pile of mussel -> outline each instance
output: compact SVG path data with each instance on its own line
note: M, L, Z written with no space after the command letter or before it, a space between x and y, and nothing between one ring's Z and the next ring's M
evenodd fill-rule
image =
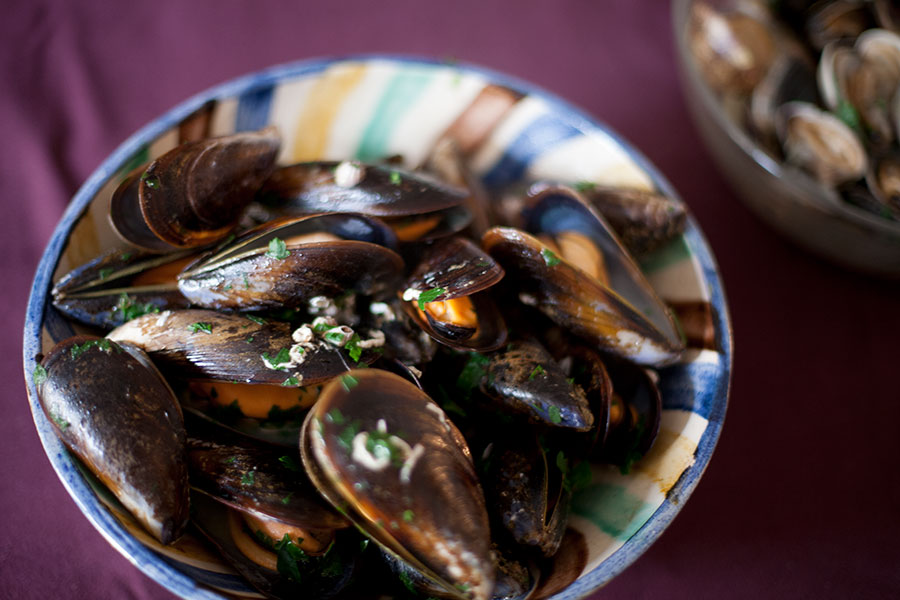
M770 155L807 172L824 185L837 191L844 201L889 220L900 221L900 27L900 5L894 0L787 0L776 2L737 0L721 9L706 0L693 3L688 34L688 45L708 86L720 97L728 115L747 130Z
M429 162L430 171L401 169L396 160L319 162L276 167L280 136L273 128L185 143L124 178L111 203L111 224L127 243L62 276L52 290L53 306L83 333L57 343L42 359L33 376L43 409L63 442L159 542L169 545L190 529L209 541L250 584L268 597L423 597L524 600L541 594L540 583L563 539L572 492L590 480L592 462L628 468L648 451L658 429L662 402L652 368L677 362L685 347L670 310L655 294L601 211L637 254L664 244L683 229L685 215L679 204L655 194L582 185L576 189L547 182L521 192L513 221L498 221L496 202L479 188L458 185L471 178L460 160Z

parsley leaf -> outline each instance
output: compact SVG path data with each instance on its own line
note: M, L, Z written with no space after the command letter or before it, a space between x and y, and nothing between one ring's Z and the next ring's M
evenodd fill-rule
M542 365L538 364L533 369L529 375L528 379L529 381L533 380L537 376L543 374L546 372Z
M446 292L446 288L440 287L436 287L425 291L420 294L417 300L420 311L425 309L425 304L434 301L438 297Z
M103 268L99 270L99 276L100 280L104 280L110 276L113 273L114 269L112 268Z
M266 366L271 369L278 370L286 370L286 367L282 366L285 363L289 363L291 359L289 349L287 348L281 348L275 357L271 357L268 353L264 352L261 356Z
M39 386L45 382L48 376L48 372L41 364L37 364L33 371L33 380L35 387Z
M290 255L290 251L287 250L286 243L278 237L274 237L268 244L268 249L265 255L269 257L281 260L285 259Z
M122 321L126 322L149 313L159 313L159 308L151 303L142 304L131 298L128 294L124 292L120 294L118 303L113 312L117 310L122 312Z
M255 478L255 470L251 470L244 473L241 478L241 484L246 486L247 485L253 485Z
M247 319L248 319L257 324L261 325L266 324L266 320L263 318L253 315L245 315Z
M301 384L297 377L291 376L284 380L281 385L285 387L297 387Z
M348 353L351 359L356 362L359 362L362 353L362 349L360 346L361 339L357 334L353 334L349 341L344 346Z
M189 325L188 328L192 333L196 333L199 331L203 332L207 334L212 334L212 324L208 322L194 322Z
M540 253L544 260L547 266L553 267L561 262L558 256L554 252L547 248L543 248Z
M414 514L412 510L411 509L407 509L402 512L402 517L405 522L412 522L414 519Z
M295 458L289 455L283 455L277 460L281 463L287 468L292 471L297 472L301 472L302 468Z
M395 185L399 185L401 182L401 177L399 173L393 170L390 174L390 180L391 184Z
M561 423L562 420L560 408L554 405L550 407L548 413L552 423L557 424Z

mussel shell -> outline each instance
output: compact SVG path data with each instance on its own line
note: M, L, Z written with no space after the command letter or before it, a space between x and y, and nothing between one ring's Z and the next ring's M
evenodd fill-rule
M285 574L267 569L249 559L237 546L232 535L232 529L243 527L240 518L224 505L201 493L193 493L191 497L193 509L192 522L218 549L228 562L255 588L268 598L287 600L293 598L307 598L325 599L333 597L352 584L359 569L361 552L359 536L350 530L337 533L335 541L324 556L311 556L305 561L296 562L302 581L295 581Z
M281 220L265 224L247 233L225 247L201 258L180 274L178 283L180 291L195 304L209 308L252 310L300 306L310 298L322 295L334 298L351 291L371 295L382 294L399 280L403 267L403 259L388 247L395 244L395 237L382 222L361 215L345 214L332 214ZM290 237L321 232L330 233L342 240L291 244ZM277 238L286 243L287 256L282 257L272 256L268 244Z
M406 287L418 290L422 292L436 288L444 289L442 293L434 297L431 301L441 301L473 294L488 288L501 280L504 274L503 269L491 257L475 244L466 238L453 237L436 242L424 251L418 265L407 280Z
M62 442L97 476L149 532L163 544L168 544L180 537L188 522L188 473L185 457L185 432L182 413L172 390L144 353L129 344L119 344L91 336L77 336L61 341L44 358L41 365L47 375L37 385L38 396L44 411Z
M866 183L870 192L881 206L880 213L888 213L894 217L900 219L900 150L885 155L872 157L870 167L866 175Z
M238 446L233 440L225 443L208 438L188 437L187 452L191 486L235 509L306 529L334 530L349 526L349 522L332 508L318 493L303 470L300 458L295 446L292 452L250 443L243 439Z
M121 238L134 246L150 252L171 252L177 248L173 245L161 239L150 229L145 220L140 205L139 193L141 178L147 165L143 165L130 172L111 195L109 221L113 229Z
M325 387L304 424L300 446L304 466L321 493L344 511L368 536L459 598L487 599L493 586L488 519L481 488L463 437L442 411L423 391L397 375L375 369L352 371ZM398 436L411 450L395 460L365 464L376 457L367 446L372 435L379 430L386 439L388 435ZM387 446L399 452L400 442L393 440Z
M775 137L774 115L779 106L791 101L801 101L815 103L820 101L815 72L808 62L792 54L783 54L778 57L768 71L765 77L753 90L750 101L749 120L754 131L765 143Z
M663 246L685 231L687 217L685 208L683 204L656 191L640 190L592 184L578 186L583 196L607 221L629 252L636 256L647 254ZM530 193L534 195L541 188L533 187Z
M662 401L661 394L653 376L645 369L626 361L608 360L606 365L613 382L613 389L626 405L625 418L618 426L611 426L606 441L598 455L604 460L620 466L627 470L630 464L642 457L649 451L659 432L662 409ZM637 415L636 421L632 415Z
M267 128L257 132L245 132L223 137L185 143L158 158L147 167L141 177L139 188L140 207L149 228L161 239L177 247L192 247L205 245L223 237L234 227L241 213L272 170L280 145L280 136L275 128Z
M441 210L462 204L467 196L465 190L447 184L420 172L413 172L400 167L361 163L354 161L322 161L296 164L279 168L273 173L262 187L258 195L268 205L281 208L284 214L314 214L326 212L350 212L382 217L394 217L416 215ZM342 177L342 169L351 175Z
M488 292L480 292L470 296L479 326L475 329L437 320L426 312L424 319L414 302L402 302L403 310L434 340L445 346L462 351L488 352L504 346L507 339L507 328L497 305Z
M266 366L263 356L276 357L280 351L293 345L290 325L286 322L253 320L243 316L207 310L189 309L145 315L130 321L110 332L108 338L115 341L128 341L144 349L161 365L171 369L184 378L281 385L293 375L301 380L301 385L312 385L331 379L347 369L347 364L354 364L344 350L335 348L321 348L309 353L302 364L288 368L273 369ZM377 359L378 354L364 349L360 361L368 363ZM193 331L195 322L210 324L211 332Z
M545 556L552 556L558 549L566 527L571 497L570 493L562 484L562 475L555 465L556 456L542 446L535 435L525 434L501 436L492 444L486 464L485 491L491 516L496 519L518 544L538 550Z
M659 297L642 272L640 268L621 242L609 224L576 191L564 186L541 188L529 198L529 207L526 213L526 229L535 235L544 234L552 236L571 231L577 232L587 237L603 254L611 290L626 302L656 330L657 336L665 339L669 352L677 355L684 348L672 312Z
M820 50L833 41L848 38L855 38L873 24L872 17L866 2L861 2L857 0L820 0L811 4L806 16L805 30L807 39L816 48Z
M178 290L174 280L171 285L134 286L130 284L135 277L146 270L185 258L189 253L179 253L164 255L155 255L126 251L114 251L105 254L71 271L58 281L51 292L54 306L66 316L81 323L106 328L112 328L123 323L127 317L137 312L156 312L167 309L188 308L189 302Z
M592 427L594 419L584 393L581 388L570 382L548 352L535 341L522 340L510 343L504 350L492 354L481 387L482 391L498 403L505 414L516 414L526 417L530 422L546 426L567 428L579 431L587 431Z

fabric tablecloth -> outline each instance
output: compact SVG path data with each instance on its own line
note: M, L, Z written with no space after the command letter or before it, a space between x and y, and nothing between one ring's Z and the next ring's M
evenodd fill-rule
M135 130L180 101L215 84L270 65L312 57L377 52L412 54L471 62L538 84L603 120L644 153L674 185L697 218L720 264L734 325L735 359L730 404L721 441L703 479L675 521L649 551L593 598L884 598L900 596L900 523L898 343L900 339L900 286L836 268L797 249L753 218L715 168L686 112L677 77L668 3L658 0L621 2L549 1L366 2L361 0L320 2L40 1L7 3L0 24L0 197L7 217L0 219L0 280L9 295L0 307L3 326L2 400L5 417L0 420L0 598L164 599L173 597L117 553L79 512L48 463L32 423L21 368L21 331L32 277L44 247L69 198L100 161Z

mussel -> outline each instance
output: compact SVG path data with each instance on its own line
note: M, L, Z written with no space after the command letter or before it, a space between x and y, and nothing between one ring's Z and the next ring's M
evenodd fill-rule
M117 233L131 244L152 251L167 252L175 249L206 246L224 238L234 229L242 212L273 168L280 145L280 135L275 128L184 143L129 175L115 191L110 208L110 221Z
M170 544L181 536L188 523L188 480L185 453L186 434L181 409L171 388L145 354L132 345L90 336L76 336L59 342L44 358L34 378L42 408L62 441L106 486L147 531L163 544Z

